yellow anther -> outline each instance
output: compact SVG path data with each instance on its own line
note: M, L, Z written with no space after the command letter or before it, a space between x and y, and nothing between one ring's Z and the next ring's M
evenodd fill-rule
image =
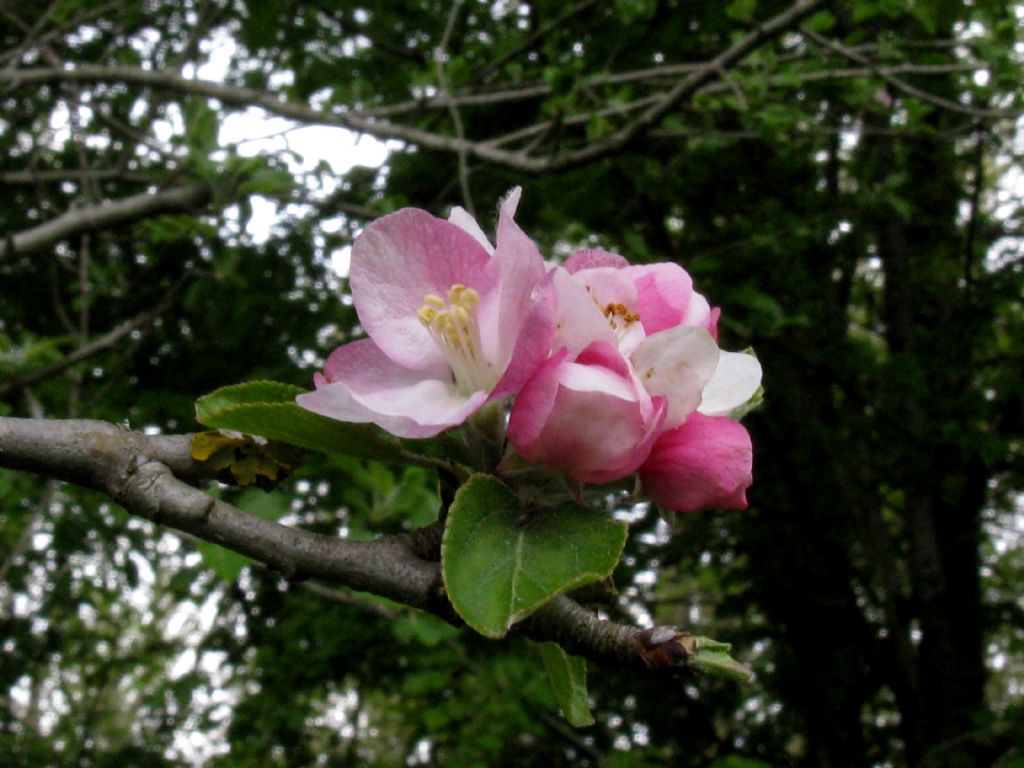
M620 317L627 325L640 319L640 316L621 303L610 303L605 306L603 310L604 316L611 318L613 323L616 316Z
M434 294L427 294L424 298L424 305L433 307L436 309L444 309L446 305L445 301L441 296Z
M434 314L432 322L432 326L436 329L443 331L450 323L450 311L446 309L435 313Z
M468 310L475 308L479 302L479 295L474 289L469 288L462 284L455 284L450 289L448 295L450 305L463 307Z
M454 380L460 391L464 393L484 391L493 386L497 378L491 364L484 356L475 310L480 301L479 292L462 284L453 284L446 294L447 299L437 294L429 293L424 295L423 304L417 312L417 317L422 324L427 327L434 341L450 363Z

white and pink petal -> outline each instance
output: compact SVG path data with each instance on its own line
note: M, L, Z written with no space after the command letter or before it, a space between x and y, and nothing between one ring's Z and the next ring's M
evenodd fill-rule
M522 327L534 303L534 289L549 271L536 245L515 222L514 217L521 194L521 187L513 188L500 205L494 259L500 271L500 296L497 315L497 324L492 333L483 335L485 339L492 339L495 349L487 350L501 366L507 363L520 336Z
M444 357L417 316L427 293L445 297L453 285L460 284L475 289L482 299L498 287L499 275L489 267L491 257L479 242L460 227L416 209L405 209L373 221L356 240L353 247L350 276L354 304L361 323L383 352L395 362L408 368L423 369L435 367Z
M486 402L488 392L478 392L465 396L458 393L451 379L450 371L444 366L426 372L402 367L392 361L368 338L341 346L331 355L316 390L297 396L297 403L303 408L337 420L358 423L373 423L400 437L419 438L432 436L463 421Z
M460 206L456 206L451 209L448 221L457 226L469 234L486 250L488 254L493 254L495 249L476 220L470 213Z
M557 300L557 316L553 348L566 348L573 359L584 349L592 343L601 342L617 345L618 339L605 316L590 292L563 268L556 268L551 274Z
M702 328L676 326L647 337L637 347L630 357L637 376L651 396L664 396L669 401L665 427L671 429L682 423L700 405L703 391L715 372L718 363L719 349L709 333Z
M609 268L620 269L629 266L629 262L621 255L598 249L580 249L573 252L566 261L565 268L571 275L581 270L597 268Z
M720 351L718 361L713 375L704 388L700 405L698 409L702 414L713 416L724 416L749 402L760 389L762 377L762 367L754 354Z
M613 481L632 473L643 461L663 420L665 408L663 398L653 402L636 380L628 363L612 344L596 343L570 362L564 349L546 362L521 390L513 406L508 431L510 442L527 460L560 469L579 482L600 483Z
M532 292L532 304L523 320L506 366L497 383L490 393L488 401L491 402L515 395L523 385L549 357L555 332L557 299L554 284L554 273L548 273Z

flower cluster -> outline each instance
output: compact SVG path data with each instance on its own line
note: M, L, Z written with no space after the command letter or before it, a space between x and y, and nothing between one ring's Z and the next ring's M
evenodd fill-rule
M457 207L447 222L417 209L404 209L371 223L353 245L350 279L355 308L368 337L337 348L315 378L316 390L299 396L300 406L338 420L373 423L402 438L425 438L460 424L486 404L512 401L506 432L511 448L528 462L552 467L583 483L607 483L638 473L650 498L668 510L685 511L706 507L743 508L751 478L752 450L748 432L729 415L759 390L761 370L753 355L721 351L716 343L719 311L694 290L690 276L675 263L632 266L617 254L591 249L576 251L562 267L547 262L513 219L521 191L515 189L501 204L494 246L469 214Z

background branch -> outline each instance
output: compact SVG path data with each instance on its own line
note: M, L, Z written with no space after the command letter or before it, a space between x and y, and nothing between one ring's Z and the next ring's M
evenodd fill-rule
M130 196L113 202L75 209L41 225L6 237L0 241L0 259L13 254L29 254L43 250L75 235L106 229L160 215L191 211L207 203L211 198L211 192L208 185L202 183L189 186Z
M307 123L341 126L380 138L407 141L424 148L471 156L497 165L532 174L565 170L585 164L620 150L657 124L685 99L734 66L750 53L790 28L822 6L824 0L799 0L786 10L755 28L716 56L696 68L636 118L613 134L573 152L558 156L537 157L521 151L504 150L490 143L443 135L416 127L387 121L357 110L338 110L326 112L258 90L234 87L197 79L188 79L171 73L127 67L83 65L72 69L52 68L30 68L0 73L0 82L6 82L10 88L37 82L125 82L216 98L227 104L261 107L273 114Z
M898 90L944 109L980 118L991 119L1015 119L1020 114L1012 112L977 107L953 101L913 85L895 74L879 66L868 57L838 42L809 29L802 29L801 32L819 45L842 55L850 60L868 67L872 73Z
M145 328L170 309L177 300L179 293L188 277L184 275L176 284L171 287L158 305L142 312L116 326L105 334L80 346L61 359L51 364L15 377L7 381L0 381L0 395L29 386L57 375L72 366L118 345L123 339L134 331Z
M460 147L457 153L459 183L464 205L471 216L477 216L470 187L464 124L458 106L449 100L448 110L457 136L460 142ZM450 97L451 87L447 71L447 64L449 57L448 47L462 6L462 0L454 0L440 41L434 53L435 67L439 88L442 94Z

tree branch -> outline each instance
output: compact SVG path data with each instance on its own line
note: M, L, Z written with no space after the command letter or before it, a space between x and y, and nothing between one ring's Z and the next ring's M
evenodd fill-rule
M184 482L210 479L210 470L190 457L191 435L141 435L101 421L0 418L0 467L30 472L97 490L141 517L241 553L292 580L316 578L378 595L434 614L454 624L461 623L446 599L439 562L424 557L428 549L416 534L386 535L372 541L351 541L294 528L253 516ZM645 629L605 621L565 596L558 596L513 630L534 640L556 640L568 651L596 661L641 669L687 667L697 653L694 638L671 628Z
M798 0L792 6L763 24L755 26L754 30L696 69L663 95L659 100L631 122L611 135L576 152L548 161L550 166L560 169L579 166L624 147L665 118L669 112L704 85L730 69L751 52L788 29L824 5L824 0Z
M457 153L463 151L494 163L526 171L542 171L545 161L516 153L492 149L476 143L378 119L356 110L325 112L303 104L287 101L271 93L198 79L188 79L172 73L127 67L82 65L72 69L30 68L0 73L0 81L6 81L11 87L40 82L122 82L214 98L226 104L261 107L270 113L305 123L338 126L380 138L410 142L427 149Z
M153 183L152 176L139 172L116 168L86 169L60 169L7 171L0 173L0 182L7 184L36 184L41 182L86 181L102 181L113 180L140 183Z
M143 219L171 213L191 211L207 203L211 198L211 192L207 184L195 184L190 186L134 195L113 202L71 210L37 227L0 239L0 259L16 254L27 254L41 251L61 241L78 234L111 228Z
M505 150L491 144L431 132L420 128L379 119L367 113L355 110L322 111L303 104L288 101L276 94L197 79L188 79L172 73L127 67L83 65L71 69L55 68L28 68L0 73L0 81L11 87L40 82L124 82L216 98L227 104L261 107L271 113L306 123L334 125L385 139L395 139L412 143L425 149L463 154L522 172L534 174L570 169L619 151L658 123L685 99L735 65L751 52L791 27L823 5L825 0L798 0L786 10L755 28L712 59L701 64L626 126L601 140L575 151L558 156L539 157L520 151Z
M900 91L944 109L980 118L991 119L1015 119L1020 116L1019 113L975 107L950 100L916 86L881 67L868 57L838 42L809 29L802 29L801 32L820 46L833 51L853 61L869 68L873 74Z
M496 147L503 146L546 133L555 127L585 124L596 116L602 117L627 114L656 103L663 94L654 94L641 97L629 102L609 106L592 112L577 114L555 120L548 120L536 123L488 140L487 144ZM802 84L822 81L868 77L878 72L935 75L972 72L977 70L983 65L975 64L944 64L940 65L900 65L875 69L865 67L836 69L802 73L795 76L793 80ZM545 85L505 93L510 101L548 93ZM461 104L498 103L499 93L460 97L456 101ZM711 82L698 89L700 93L709 94L730 90L729 82ZM791 80L783 76L771 76L764 79L766 83L787 85ZM694 64L665 66L664 70L694 71ZM589 80L587 84L613 82L616 75ZM444 105L444 100L431 100L426 106L438 108ZM686 135L705 135L708 131L691 131ZM647 132L647 136L653 135L658 128ZM474 101L486 97L489 101ZM625 77L634 73L622 73ZM653 74L655 69L645 71ZM659 80L666 75L658 75Z
M471 216L475 218L476 212L470 186L464 123L458 106L450 103L448 109L460 147L457 153L459 183L464 205ZM434 53L435 70L440 92L447 96L452 92L447 70L447 63L449 59L448 47L464 0L454 0L440 41Z
M0 418L0 466L30 471L98 490L138 515L226 547L261 562L290 579L321 578L380 595L419 608L430 609L439 587L440 574L437 565L418 559L402 537L383 538L372 542L348 541L285 526L250 515L183 482L179 477L201 478L205 473L203 466L190 458L190 436L162 436L157 440L98 421Z
M547 83L536 83L515 88L457 92L451 96L442 95L405 101L389 105L364 109L363 114L376 117L392 117L425 109L445 109L451 106L487 106L545 97L554 91ZM974 72L989 66L982 62L956 62L945 64L925 64L905 63L872 67L846 67L795 73L785 76L768 76L764 81L770 84L786 84L792 81L805 82L866 77L881 73L897 75L917 75L930 76ZM629 83L656 84L693 72L702 67L702 62L663 65L656 67L591 76L581 80L582 87L589 88ZM703 93L716 92L728 88L726 84L709 83L699 90Z

